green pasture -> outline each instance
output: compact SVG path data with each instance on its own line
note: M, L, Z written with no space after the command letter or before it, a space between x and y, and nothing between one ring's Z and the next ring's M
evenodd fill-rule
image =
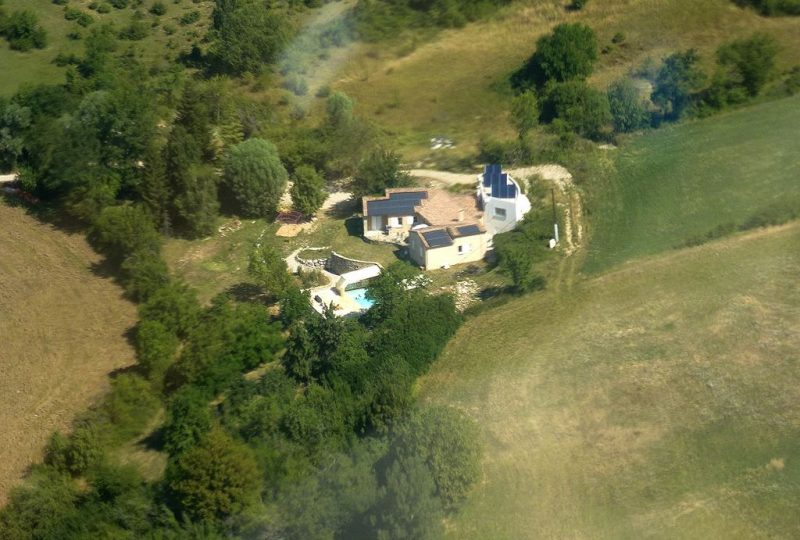
M800 209L800 177L797 172L800 153L800 96L790 98L764 103L707 119L662 128L638 137L623 146L615 158L615 166L606 178L587 178L585 182L592 213L590 217L591 237L585 270L590 273L606 269L627 260L695 243L704 236L714 236L739 227L760 216L769 217L792 208Z
M519 299L467 321L420 386L422 401L456 406L477 420L482 429L485 452L482 478L462 512L447 523L450 539L590 538L796 538L800 533L795 507L800 493L800 388L797 384L800 338L800 223L777 228L761 229L678 252L671 251L578 283L566 291L547 291Z

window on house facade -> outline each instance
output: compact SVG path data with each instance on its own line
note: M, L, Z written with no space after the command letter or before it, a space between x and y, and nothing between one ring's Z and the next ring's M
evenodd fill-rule
M494 211L494 212L495 217L502 218L504 221L507 215L506 209L502 208L496 207Z
M471 244L463 244L458 246L458 253L459 255L463 255L470 252L471 250Z

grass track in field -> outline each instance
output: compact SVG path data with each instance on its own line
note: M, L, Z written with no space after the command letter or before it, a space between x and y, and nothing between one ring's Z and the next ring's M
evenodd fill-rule
M722 225L739 226L755 215L774 205L794 204L800 210L800 95L782 100L764 103L704 120L666 127L633 139L621 149L616 157L616 174L608 181L592 186L592 179L587 179L589 193L595 190L594 211L591 221L593 231L585 270L591 273L602 270L634 257L656 253L683 245L692 238L705 234Z
M421 384L422 401L451 404L465 411L482 426L485 448L484 477L462 512L449 523L450 538L697 538L798 537L800 526L794 508L800 494L800 447L796 444L800 420L800 390L796 382L800 344L800 224L759 230L687 250L667 253L579 283L567 292L549 291L520 299L468 321Z

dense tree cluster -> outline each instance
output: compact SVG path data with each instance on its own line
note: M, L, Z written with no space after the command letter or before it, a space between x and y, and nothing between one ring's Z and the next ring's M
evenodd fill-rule
M428 483L444 474L440 459L433 455L409 465L395 440L413 405L412 382L429 367L461 321L450 298L407 289L408 267L392 267L374 287L375 313L361 321L344 320L312 311L307 297L292 280L279 253L267 243L256 247L249 262L252 276L281 308L275 321L259 303L237 303L222 295L203 308L190 288L170 276L161 256L162 233L200 236L213 230L219 205L218 191L229 194L241 214L262 215L273 212L288 174L274 146L257 136L260 127L247 118L248 110L230 106L218 83L154 77L130 58L116 56L116 34L107 26L95 26L85 40L87 50L63 85L31 87L0 103L0 149L4 166L20 168L23 186L87 225L89 239L140 305L140 319L134 338L139 365L137 372L117 376L105 401L81 418L70 436L54 434L45 461L0 515L0 538L120 537L196 537L256 530L300 538L358 534L365 537L401 536L421 523L439 528L443 512L454 509L453 488ZM331 95L324 124L283 142L294 181L293 201L308 214L320 206L324 194L321 172L359 170L365 186L401 185L407 181L394 154L361 143L372 138L371 127L353 115L353 102L341 93ZM170 454L166 477L156 484L145 482L135 470L116 465L108 450L140 434L162 405L167 411L159 447ZM240 513L250 505L296 509L292 514L272 511L268 520L243 518ZM473 449L464 454L461 490L474 482ZM292 148L305 135L320 144ZM265 371L252 379L241 376L257 367ZM330 149L337 149L338 161L328 159ZM326 467L329 459L339 460L340 466Z
M589 87L584 80L590 75L597 57L597 40L591 28L580 23L556 25L552 33L540 38L534 53L523 66L511 75L511 84L519 93L511 105L512 120L520 136L520 142L515 144L524 154L526 134L540 121L547 124L566 141L565 133L574 133L590 139L600 140L611 134L629 132L666 121L676 121L690 114L704 114L747 101L761 92L774 73L777 44L770 36L760 33L724 44L716 51L717 68L710 82L700 66L700 58L695 50L675 52L666 57L658 69L644 80L636 81L628 77L617 79L604 94ZM653 90L648 94L643 89L650 84ZM500 153L508 154L507 148Z

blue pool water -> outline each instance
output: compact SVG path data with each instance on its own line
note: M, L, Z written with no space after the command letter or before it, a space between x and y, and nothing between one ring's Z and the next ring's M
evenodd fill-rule
M366 297L366 291L365 287L360 289L354 289L347 292L358 304L362 309L368 309L373 306L374 302Z

